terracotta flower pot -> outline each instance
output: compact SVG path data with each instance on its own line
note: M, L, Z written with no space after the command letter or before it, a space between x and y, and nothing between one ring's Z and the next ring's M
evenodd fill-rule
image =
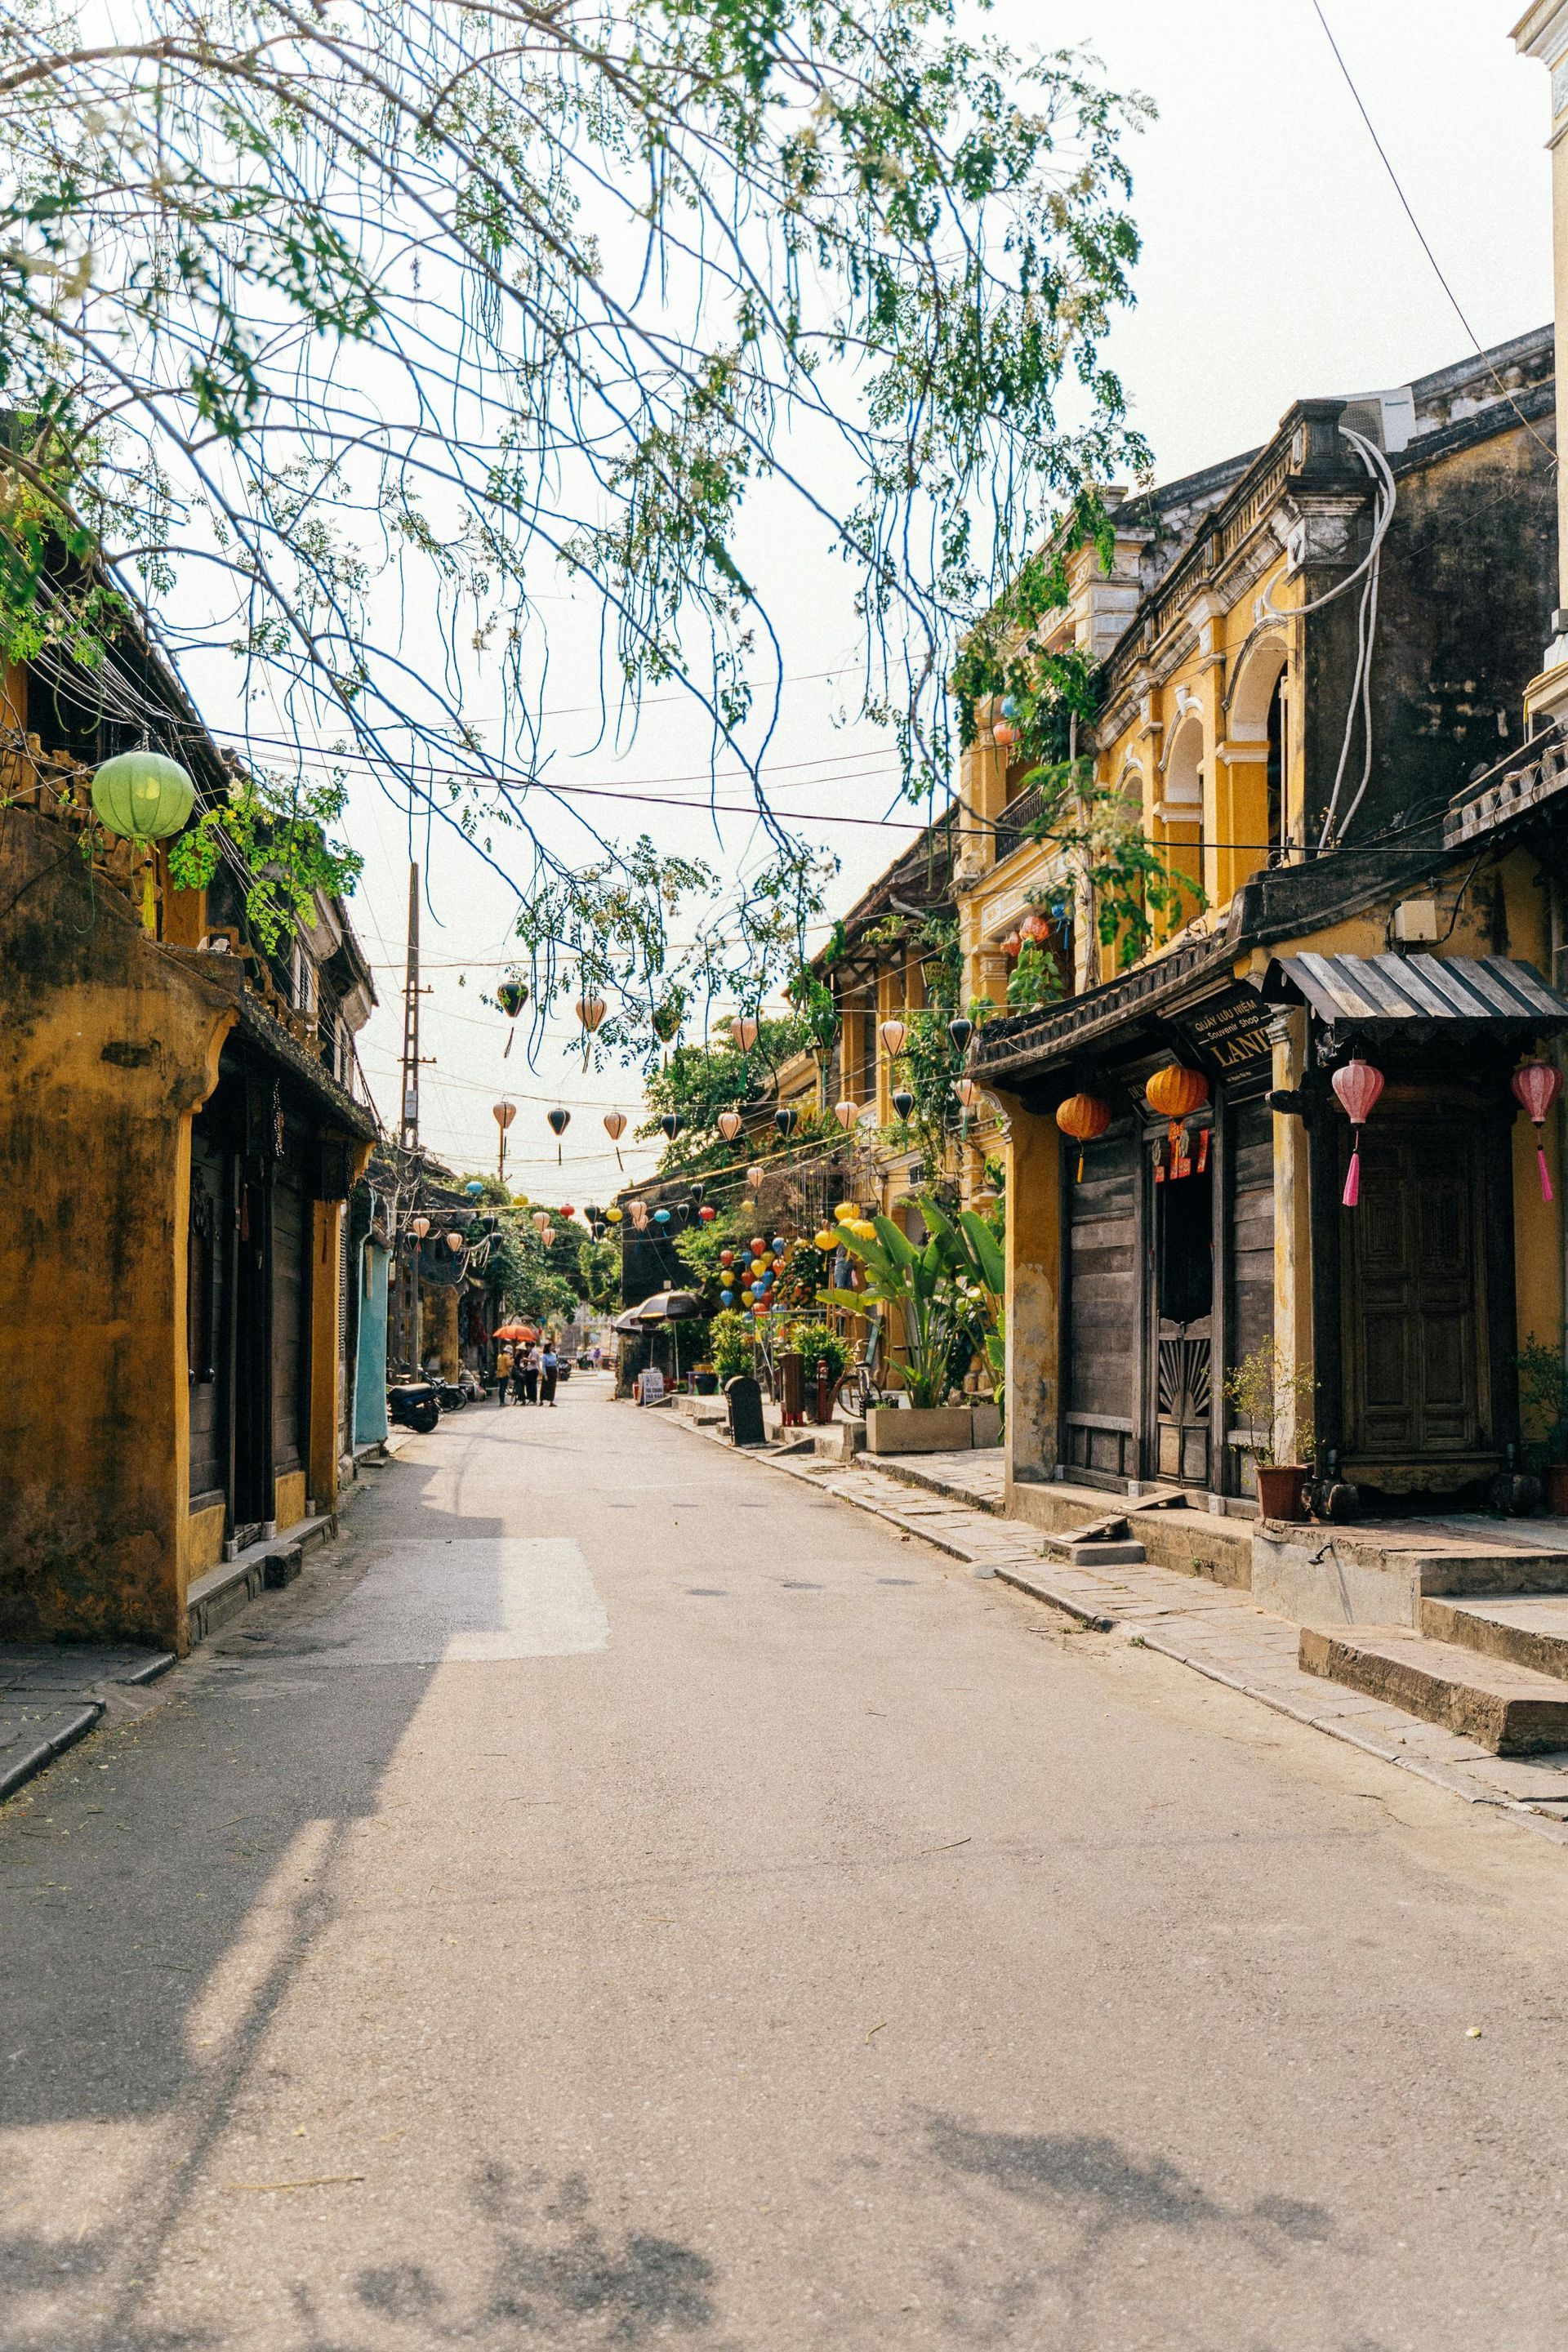
M1303 1487L1308 1475L1306 1465L1258 1465L1256 1473L1261 1515L1264 1518L1289 1522L1304 1520Z
M1555 1517L1568 1517L1568 1463L1549 1465L1545 1471L1546 1507L1549 1514Z

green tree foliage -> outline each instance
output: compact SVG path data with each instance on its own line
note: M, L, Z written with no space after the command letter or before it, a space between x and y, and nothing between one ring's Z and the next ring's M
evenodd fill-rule
M649 1075L644 1089L649 1116L636 1131L640 1139L658 1136L664 1113L678 1112L684 1122L681 1132L665 1147L660 1173L696 1172L733 1165L749 1148L743 1136L731 1147L717 1130L718 1117L726 1108L761 1108L772 1100L778 1069L804 1047L808 1034L805 1024L795 1016L762 1023L756 1044L744 1055L725 1035L708 1045L677 1045L669 1055L666 1066Z
M623 1305L622 1280L622 1253L618 1241L587 1241L579 1244L577 1257L582 1297L599 1314L615 1314Z
M591 954L608 876L657 900L664 879L593 825L594 803L557 801L544 688L564 595L603 616L605 723L631 723L649 689L689 693L799 873L766 804L763 761L779 716L780 640L750 569L763 483L773 532L792 510L850 581L868 632L862 710L894 730L911 792L947 792L953 748L947 686L957 647L1006 589L1015 614L1060 587L1030 556L1053 512L1102 527L1092 488L1142 456L1100 349L1138 252L1122 144L1141 111L1068 51L1019 57L940 0L479 0L456 10L416 0L132 0L89 21L58 0L0 0L0 402L13 420L0 523L0 635L11 647L93 644L108 708L132 724L143 715L116 614L145 606L177 664L232 652L258 739L280 725L303 761L362 761L421 824L451 828L512 885L546 978ZM633 945L634 1002L641 1005L648 960Z

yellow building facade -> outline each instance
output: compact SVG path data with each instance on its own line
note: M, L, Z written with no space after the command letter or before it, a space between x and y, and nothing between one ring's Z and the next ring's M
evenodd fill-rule
M1521 1062L1555 1055L1563 1019L1558 817L1521 711L1556 595L1552 338L1543 332L1386 394L1297 404L1266 448L1112 509L1113 551L1072 552L1069 601L1041 644L1084 654L1098 672L1098 717L1079 745L1096 811L1126 810L1164 871L1193 885L1132 961L1093 895L1028 764L982 732L962 775L963 839L955 876L968 991L998 1005L973 1052L1008 1157L1010 1476L1016 1507L1048 1517L1048 1486L1183 1489L1223 1517L1254 1511L1253 1453L1231 1399L1240 1367L1271 1342L1316 1409L1308 1465L1347 1513L1474 1502L1523 1464L1515 1355L1530 1337L1561 1349L1565 1257L1557 1205L1542 1198L1533 1131L1510 1087ZM1352 1138L1332 1081L1353 1060L1377 1068L1384 1088L1365 1130L1362 1205L1342 1209ZM1058 994L1031 1007L1005 1006L1010 945L1032 918L1061 974ZM1179 1122L1157 1115L1149 1094L1173 1068L1199 1098ZM1103 1131L1069 1142L1055 1115L1070 1096L1089 1098ZM1548 1179L1557 1192L1558 1111L1544 1131ZM1287 1403L1279 1442L1308 1454Z

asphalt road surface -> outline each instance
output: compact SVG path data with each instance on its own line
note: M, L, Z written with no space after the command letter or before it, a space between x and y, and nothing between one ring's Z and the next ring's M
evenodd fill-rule
M1565 2179L1568 1855L1114 1638L1075 1633L1019 1595L576 1378L554 1412L472 1408L377 1474L344 1542L221 1633L140 1723L89 1740L0 1813L0 2345L17 2352L407 2352L680 2345L700 2352L842 2352L1000 2345L1043 2352L1542 2352L1568 2341Z

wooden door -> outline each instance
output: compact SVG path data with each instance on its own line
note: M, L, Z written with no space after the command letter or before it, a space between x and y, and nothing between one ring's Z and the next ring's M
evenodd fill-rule
M1138 1140L1129 1122L1082 1149L1067 1149L1068 1213L1063 1455L1070 1477L1115 1486L1139 1475Z
M1345 1444L1347 1453L1364 1464L1431 1461L1473 1454L1490 1444L1483 1155L1473 1126L1447 1121L1387 1120L1368 1127L1363 1141L1360 1205L1342 1214Z

